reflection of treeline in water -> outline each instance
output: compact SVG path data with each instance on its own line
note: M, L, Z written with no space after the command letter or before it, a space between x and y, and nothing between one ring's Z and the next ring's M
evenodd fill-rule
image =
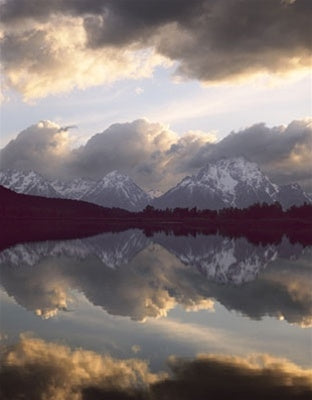
M0 187L0 216L2 228L0 235L0 249L22 241L32 241L77 238L97 234L103 232L116 232L136 228L143 229L146 235L152 235L159 230L171 234L179 235L214 234L218 233L228 236L235 237L244 236L253 243L278 243L282 238L286 234L291 242L299 242L305 245L312 244L312 205L293 206L287 210L283 210L280 204L255 204L245 209L228 208L217 211L181 208L158 210L149 205L141 212L132 212L116 208L109 209L92 204L75 200L46 198L19 194L7 189Z

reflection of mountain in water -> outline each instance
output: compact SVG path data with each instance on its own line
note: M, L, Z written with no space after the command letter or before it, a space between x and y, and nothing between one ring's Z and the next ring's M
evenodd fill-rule
M154 236L154 240L180 259L184 264L194 266L204 275L209 279L217 283L228 284L240 284L254 280L260 271L267 267L268 263L275 260L278 257L292 258L297 257L301 254L303 249L301 245L291 245L287 239L283 238L282 243L263 246L255 246L243 238L234 239L218 235L176 236L166 236L159 234Z
M263 245L256 246L243 238L232 238L216 235L177 236L160 233L154 235L152 239L147 238L140 230L130 230L118 233L107 233L87 238L64 241L54 241L20 244L0 252L0 265L5 264L13 266L19 266L23 265L34 266L44 257L68 257L83 260L91 256L96 256L104 265L114 268L120 265L129 263L136 254L145 248L152 242L159 244L177 257L183 264L192 266L209 279L217 283L237 285L254 280L260 271L266 268L268 264L278 257L291 258L297 258L302 252L303 248L300 244L292 245L285 236L279 244Z
M213 307L213 298L229 309L233 309L253 318L258 319L265 315L283 318L292 323L310 325L312 312L311 297L309 286L311 275L311 250L300 245L291 245L287 239L283 239L281 243L264 246L254 246L244 238L234 239L226 238L218 235L176 236L169 236L159 233L149 240L138 229L115 234L105 234L81 240L39 243L15 246L0 253L1 283L9 295L15 298L18 303L44 317L52 316L59 310L66 309L73 289L82 292L92 304L100 306L113 315L129 316L135 320L142 320L147 317L165 316L167 312L178 303L188 310L209 309ZM204 274L209 279L201 279Z
M62 256L65 257L70 257L81 260L85 259L89 256L95 256L106 265L113 268L123 263L127 263L140 251L147 246L149 241L140 230L129 230L118 233L107 233L87 238L63 241L53 241L39 242L24 244L20 244L5 250L0 253L0 264L7 264L13 266L18 266L22 265L33 266L37 264L42 258L49 256L58 258Z

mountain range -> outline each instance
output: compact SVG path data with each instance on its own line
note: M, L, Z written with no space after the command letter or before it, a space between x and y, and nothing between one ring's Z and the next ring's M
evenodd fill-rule
M20 193L36 195L54 198L65 198L85 201L107 207L117 207L132 211L143 210L148 204L160 209L180 207L187 208L210 209L215 210L230 207L244 208L258 202L271 204L278 201L284 209L294 205L299 205L311 202L311 198L298 184L282 185L274 184L260 169L257 164L249 161L242 157L223 159L209 163L195 175L186 177L174 187L162 195L156 190L145 192L128 176L114 170L98 180L93 180L85 178L78 178L71 181L49 180L34 171L0 171L0 185ZM156 192L159 197L153 197Z

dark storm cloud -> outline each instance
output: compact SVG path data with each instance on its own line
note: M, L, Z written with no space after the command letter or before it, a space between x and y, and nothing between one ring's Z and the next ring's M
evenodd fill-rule
M1 5L1 17L4 28L3 47L2 54L4 70L10 78L10 83L21 91L25 90L22 84L18 88L15 75L19 60L27 58L21 44L21 28L26 20L28 32L32 32L28 44L46 52L53 61L57 56L53 51L48 34L51 29L47 22L55 20L55 16L67 17L67 21L57 20L69 27L68 19L81 18L88 41L78 44L77 51L95 51L111 49L143 49L147 47L153 48L161 55L178 62L176 74L182 77L198 79L205 82L221 81L248 76L259 72L278 73L310 67L311 59L311 43L312 31L310 19L312 5L309 0L286 1L278 0L172 0L168 1L158 0L90 0L57 0L46 2L35 0L10 0ZM44 74L39 67L34 68L31 51L28 62L23 67ZM56 76L55 69L45 66L45 73ZM14 26L19 28L17 35L13 31ZM40 96L45 94L36 93L32 96Z
M241 399L308 399L311 394L311 371L303 368L287 360L276 358L266 354L246 357L240 357L203 354L189 361L174 357L169 358L170 375L163 373L154 374L150 372L147 362L139 359L117 359L81 349L72 350L67 346L49 342L36 338L22 336L19 342L11 346L3 346L1 361L2 366L0 373L1 383L0 394L2 399L11 400L19 398L36 399L97 400L112 399L191 400L208 398L217 399L234 398Z
M117 16L124 21L125 31L128 31L127 26L131 26L133 31L144 25L147 27L164 23L176 20L182 20L189 16L192 11L205 2L202 0L196 0L191 2L188 0L125 0L51 0L47 3L40 0L7 0L1 7L1 22L12 22L26 18L30 18L37 20L48 17L52 14L61 13L67 13L73 15L80 15L105 14L110 13L110 16ZM136 27L134 22L136 22L140 25Z

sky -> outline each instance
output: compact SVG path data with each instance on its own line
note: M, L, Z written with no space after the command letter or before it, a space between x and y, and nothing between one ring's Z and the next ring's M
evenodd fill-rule
M32 169L51 178L71 179L75 177L98 178L115 169L128 174L143 188L165 191L185 176L195 173L208 162L223 157L243 156L257 163L274 182L281 184L299 182L307 191L312 191L311 54L311 30L310 17L312 6L310 0L131 0L51 0L47 3L34 0L0 0L1 91L0 169Z

